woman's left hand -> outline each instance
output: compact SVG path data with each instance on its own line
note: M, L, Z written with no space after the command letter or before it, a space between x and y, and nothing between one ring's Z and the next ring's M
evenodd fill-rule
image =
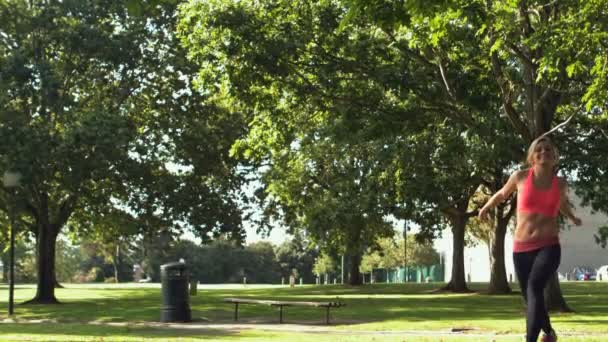
M572 222L577 226L581 226L582 224L582 223L581 219L575 216L574 215L571 219Z

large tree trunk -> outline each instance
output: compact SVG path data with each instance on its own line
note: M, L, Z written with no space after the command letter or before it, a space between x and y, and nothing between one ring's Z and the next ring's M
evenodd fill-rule
M362 278L359 270L361 262L362 257L359 253L355 255L351 255L349 256L350 264L349 281L349 285L358 286L358 285L362 285Z
M495 219L496 224L491 245L491 249L490 262L491 266L490 273L490 282L488 288L488 293L493 294L507 294L512 292L507 278L505 264L505 258L504 243L508 224L515 211L515 199L511 199L510 207L507 213L503 216L505 205L501 204L496 208Z
M495 224L490 246L490 282L488 288L488 294L507 294L512 292L507 277L505 263L505 258L504 243L508 224L515 212L516 206L516 196L512 196L508 201L498 205L493 212ZM497 166L494 171L492 192L497 192L503 185L505 181L505 175L502 167Z
M497 223L491 245L490 262L491 266L490 271L490 282L488 288L488 293L493 294L507 294L512 292L508 282L506 273L505 262L504 244L508 221L504 220L499 220Z
M544 290L544 295L546 306L549 311L570 312L574 311L568 306L563 297L559 284L559 280L556 271L549 281L547 285Z
M451 279L447 285L442 290L454 292L469 292L465 279L464 258L464 239L466 223L468 219L466 214L460 214L458 215L450 215L450 220L452 225L453 243L452 266Z
M55 255L56 241L58 233L58 229L54 224L38 224L37 244L36 242L37 252L37 291L35 297L26 303L47 304L57 304L58 302L55 296L55 287L56 283L55 270Z

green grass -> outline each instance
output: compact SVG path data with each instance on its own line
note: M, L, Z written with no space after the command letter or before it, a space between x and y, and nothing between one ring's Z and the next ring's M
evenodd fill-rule
M360 287L336 286L309 286L297 287L204 289L190 299L194 323L180 328L153 324L159 320L160 291L158 287L130 285L83 285L69 284L63 289L57 289L57 296L63 305L16 305L16 323L0 323L0 340L67 340L132 341L155 340L225 340L244 339L248 341L288 340L299 341L434 341L488 340L488 334L498 333L497 341L520 341L525 327L522 301L519 294L500 296L489 296L482 293L460 294L437 294L431 292L440 284L377 284ZM608 283L583 283L563 283L562 289L569 305L574 309L576 313L552 314L552 321L557 331L578 335L584 333L592 335L563 338L559 341L608 341ZM248 329L229 329L233 316L233 306L222 302L222 298L235 296L285 300L340 300L348 306L332 310L332 326L323 326L324 310L315 308L288 307L283 310L286 323L300 324L313 330L326 329L318 333L307 331L290 332L264 329L256 324L269 325L272 329L279 326L277 309L259 305L242 305L239 310L240 322L247 324ZM402 332L415 330L444 332L454 328L471 330L464 336L415 336ZM33 297L36 289L32 286L17 286L16 301L21 302ZM7 308L7 286L0 286L0 308ZM473 284L473 289L483 290L487 284Z

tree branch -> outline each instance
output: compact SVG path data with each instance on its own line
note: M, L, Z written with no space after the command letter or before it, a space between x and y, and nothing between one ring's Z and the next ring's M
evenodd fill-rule
M547 87L539 98L535 104L535 108L540 108L542 107L542 103L546 101L551 94L553 90L549 87Z
M536 69L536 66L532 60L520 49L514 44L511 42L506 42L506 45L511 49L514 54L518 56L521 61L528 67L532 69Z
M532 136L530 131L526 125L522 120L519 114L512 105L512 96L513 96L509 81L504 74L500 60L496 51L491 53L491 60L492 70L501 92L501 97L503 104L503 108L507 116L516 130L528 141L532 140ZM490 46L494 45L496 41L493 31L490 34Z
M470 116L463 113L462 109L450 103L443 103L438 106L434 106L430 105L424 106L420 106L419 108L426 110L439 112L445 114L452 114L451 117L457 120L462 122L465 126L470 127L475 127L475 123Z
M530 35L534 33L534 30L531 23L528 13L529 12L526 7L527 1L523 0L519 0L519 14L523 24L522 27L523 33L525 34L526 38L530 37Z
M443 82L444 88L446 91L449 97L455 100L456 99L449 85L446 75L445 68L443 64L442 58L438 58L438 63L437 63L439 67L441 76Z
M398 40L396 38L393 34L393 33L384 29L383 31L389 38L392 42L391 45L393 44L397 44L397 50L401 52L403 54L407 56L413 57L415 59L430 67L434 67L434 64L429 60L425 58L421 55L412 51L412 50L402 47Z
M569 118L563 122L559 124L550 130L541 135L539 138L542 137L546 136L552 133L562 127L568 124L573 117L576 113L575 111Z
M73 212L75 208L78 199L78 195L70 195L60 206L56 224L58 228L62 227L66 223Z

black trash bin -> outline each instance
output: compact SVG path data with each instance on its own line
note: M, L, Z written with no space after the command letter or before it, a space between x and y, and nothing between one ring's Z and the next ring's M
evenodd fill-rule
M186 265L182 262L173 262L161 266L161 280L162 286L161 291L162 295L161 318L161 322L191 322L191 312L189 302L189 296L188 289L189 277Z

